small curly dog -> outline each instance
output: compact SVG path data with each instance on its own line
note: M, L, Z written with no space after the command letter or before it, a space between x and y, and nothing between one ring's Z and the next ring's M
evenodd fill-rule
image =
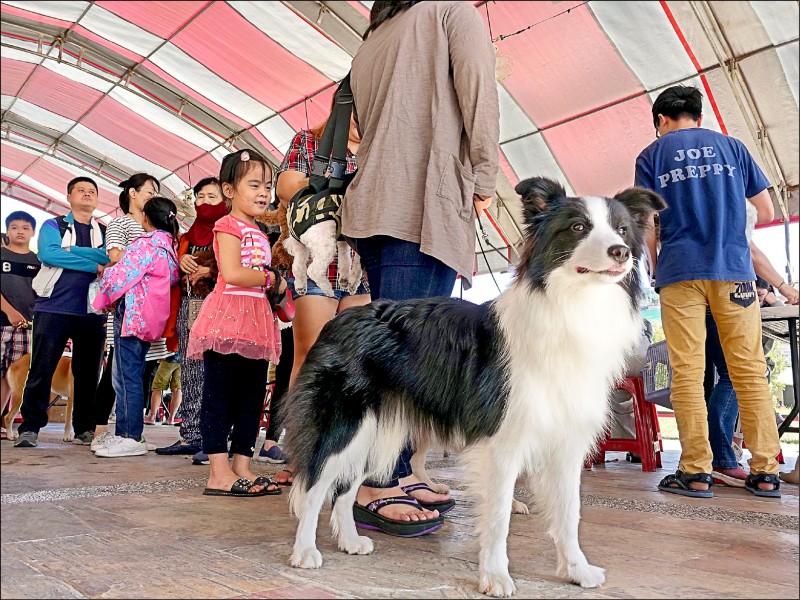
M271 248L272 258L271 265L278 269L288 270L292 268L293 259L292 256L285 247L285 243L290 234L287 219L287 210L285 206L279 203L275 210L266 212L255 220L267 225L272 226L276 226L280 228L280 236L278 240Z
M332 261L337 257L339 286L354 294L360 284L362 273L360 258L357 253L352 253L349 245L341 235L341 224L338 212L343 196L324 190L318 193L305 195L302 191L289 203L287 215L289 234L284 243L287 251L294 256L292 267L297 295L304 295L307 290L309 276L328 297L334 297L334 290L328 278L328 268Z
M191 283L192 293L201 298L205 298L213 289L216 284L218 273L218 267L213 250L209 249L192 254L198 266L203 267L209 267L210 273L204 277L200 278L193 283ZM180 281L181 290L185 293L187 288L187 277L182 277Z

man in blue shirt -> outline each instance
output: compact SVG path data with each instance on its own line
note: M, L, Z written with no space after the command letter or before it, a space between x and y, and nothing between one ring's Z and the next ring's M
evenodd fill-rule
M661 248L656 260L655 231L649 231L648 247L655 266L655 283L660 295L662 317L672 370L671 397L679 432L682 451L678 472L663 479L658 487L662 491L696 497L712 497L712 458L703 388L705 362L706 308L710 309L716 323L739 404L743 431L753 457L745 487L758 496L780 497L777 460L780 448L768 384L764 376L766 366L761 341L760 313L754 284L755 276L746 232L746 202L751 202L757 210L759 224L771 221L775 213L767 189L770 184L743 144L735 138L702 128L702 94L694 87L674 86L661 93L651 109L658 139L641 152L636 162L636 185L651 189L663 196L669 207L659 214Z
M72 340L72 370L74 381L73 427L76 443L91 445L95 422L93 407L104 347L106 315L97 315L88 311L87 295L90 284L101 275L109 259L105 251L104 227L91 220L98 201L98 187L89 177L78 177L69 182L66 195L72 211L65 216L45 221L40 230L38 241L38 255L43 267L33 282L33 287L38 296L34 308L31 364L23 395L21 411L24 421L20 426L16 447L36 447L39 430L49 422L47 413L52 378L68 340Z

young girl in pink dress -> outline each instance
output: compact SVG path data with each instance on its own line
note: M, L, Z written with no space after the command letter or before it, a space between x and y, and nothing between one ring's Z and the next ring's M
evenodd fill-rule
M255 496L281 493L276 484L266 476L256 477L250 468L266 392L269 361L277 362L280 355L280 336L277 321L267 296L277 287L279 293L285 289L286 283L269 269L271 254L268 237L258 228L255 218L267 210L272 188L272 168L264 158L251 150L241 150L222 159L220 178L223 195L231 201L231 212L215 223L213 246L219 270L216 287L206 299L190 331L188 347L188 358L203 359L205 374L201 407L201 433L204 452L209 456L210 474L204 495ZM232 467L228 460L227 440L231 431Z

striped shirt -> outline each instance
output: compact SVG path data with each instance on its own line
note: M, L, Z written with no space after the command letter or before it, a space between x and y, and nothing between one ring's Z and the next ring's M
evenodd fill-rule
M123 250L123 252L135 238L144 235L145 231L140 224L128 215L115 218L109 222L106 232L106 252L112 249Z
M257 227L240 220L230 214L215 222L214 232L220 232L232 235L240 239L241 255L241 265L251 269L265 271L271 261L271 252L268 236ZM226 282L222 293L226 295L249 296L260 298L265 297L265 290L264 286L252 287L241 287ZM215 240L215 256L220 255L216 239ZM220 273L219 278L223 279Z

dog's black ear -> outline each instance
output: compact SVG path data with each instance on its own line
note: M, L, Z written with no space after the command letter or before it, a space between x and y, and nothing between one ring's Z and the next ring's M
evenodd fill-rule
M554 181L540 177L533 177L519 182L515 187L515 191L521 196L524 210L524 217L527 222L531 222L536 215L546 210L550 204L559 199L566 197L566 191L562 185Z
M623 204L633 216L638 223L646 223L652 213L661 211L668 207L662 197L653 191L640 187L632 187L616 194L614 198Z

